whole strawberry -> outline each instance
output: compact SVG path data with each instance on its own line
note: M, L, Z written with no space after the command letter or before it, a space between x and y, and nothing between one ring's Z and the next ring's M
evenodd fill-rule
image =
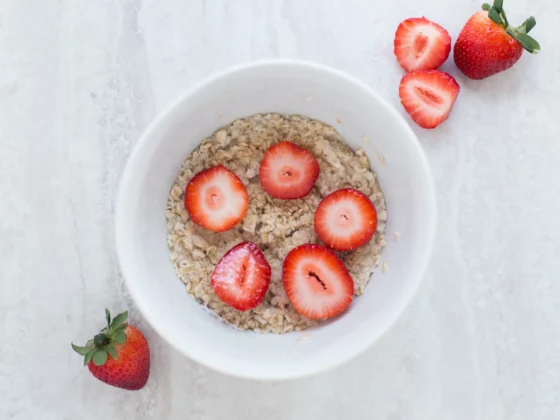
M457 66L467 77L474 79L483 79L512 67L521 57L523 49L535 54L541 50L537 41L527 35L536 24L535 17L530 17L519 27L510 26L503 8L503 0L495 0L492 6L486 3L482 5L483 10L474 14L464 26L454 46L454 59Z
M148 380L150 368L150 354L148 344L143 334L135 328L127 324L128 312L126 311L116 316L111 322L110 312L106 309L107 326L83 347L72 344L72 348L79 354L84 356L84 365L87 365L94 377L107 384L128 390L138 390L144 387Z

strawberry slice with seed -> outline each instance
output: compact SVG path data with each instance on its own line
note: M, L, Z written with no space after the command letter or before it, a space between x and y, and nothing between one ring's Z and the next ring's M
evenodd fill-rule
M314 220L314 226L319 239L329 247L341 251L351 250L363 245L369 241L375 233L377 225L377 214L374 206L367 196L355 189L348 188L334 191L323 199L316 210Z
M268 289L270 283L271 269L264 255L257 245L251 242L243 242L233 247L224 255L215 268L211 276L211 284L216 294L222 301L236 309L242 311L253 309L261 303Z
M402 79L399 88L399 95L404 108L414 121L421 127L430 129L436 127L447 119L460 91L460 87L453 77L446 73L435 70L427 71L413 72L406 75Z
M284 288L291 303L298 313L315 320L331 318L345 311L351 303L354 295L354 283L345 266L335 253L320 245L312 244L306 244L295 248L288 253L283 264L283 282Z
M310 152L288 141L283 141L272 146L267 150L260 165L259 173L259 177L262 188L270 195L275 198L284 199L295 199L304 197L311 191L319 175L320 169L318 162Z
M441 26L423 17L421 18L410 18L400 23L395 34L394 47L394 52L400 65L408 72L415 71L436 69L442 65L447 59L450 53L451 47L451 39L448 32Z
M186 188L185 195L185 208L195 223L209 230L216 232L222 232L230 229L242 220L248 209L249 198L246 190L241 180L237 176L222 165L218 165L200 172L191 179Z

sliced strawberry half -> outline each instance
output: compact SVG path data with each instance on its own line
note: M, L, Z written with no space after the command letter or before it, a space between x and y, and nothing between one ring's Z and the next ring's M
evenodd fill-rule
M320 245L312 244L306 244L295 248L288 253L283 264L283 285L289 299L297 312L311 319L326 319L337 315L345 311L352 302L354 291L354 283L345 266L335 253Z
M448 32L441 26L423 17L421 18L410 18L400 23L395 34L394 47L394 52L397 59L400 64L407 72L423 70L429 70L436 69L442 65L447 59L450 53L451 47L451 39Z
M320 169L318 162L310 152L288 141L283 141L272 146L267 150L261 163L259 171L259 177L262 188L270 195L275 198L284 199L296 199L306 196L312 189L319 175Z
M377 214L374 206L367 196L355 189L348 188L337 190L325 197L320 203L315 213L314 222L315 231L322 242L329 247L341 251L351 250L363 245L369 241L375 233L377 225Z
M243 219L248 209L249 198L246 190L241 180L237 176L222 165L219 165L200 172L191 179L186 188L185 195L185 208L194 222L207 229L216 232L222 232L230 229Z
M216 294L222 301L238 310L243 311L254 308L259 305L264 298L270 283L271 269L264 255L257 245L251 242L243 242L233 247L224 255L215 268L211 276L211 284Z
M402 78L399 88L399 95L404 108L411 117L420 127L427 128L434 128L447 119L460 91L460 87L453 77L446 73L435 70L427 71L413 72L406 75Z

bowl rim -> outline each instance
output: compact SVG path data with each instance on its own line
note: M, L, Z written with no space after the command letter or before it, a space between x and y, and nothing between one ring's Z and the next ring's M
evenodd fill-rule
M138 309L149 324L165 342L190 359L217 372L244 379L273 381L294 379L311 376L331 369L347 362L362 353L384 337L387 332L392 328L413 299L422 281L431 258L436 232L437 209L435 187L429 163L416 135L400 113L373 89L355 77L329 66L309 61L293 59L268 59L247 62L216 72L192 86L161 110L145 129L130 153L121 176L118 188L114 221L115 225L115 243L118 262L127 288ZM124 253L125 233L123 228L125 215L123 209L127 200L127 186L133 184L133 174L136 169L138 157L145 145L151 141L153 134L180 105L201 90L220 79L225 78L237 73L260 67L278 67L276 66L298 67L322 72L356 86L372 97L393 116L398 125L414 140L410 142L418 157L427 180L425 201L429 220L425 221L427 236L423 254L420 259L419 268L413 283L408 289L404 297L396 304L388 315L389 319L382 328L361 346L351 350L321 366L305 372L286 372L281 375L271 375L263 370L257 375L245 375L236 370L209 362L193 354L179 345L172 335L168 334L161 329L135 287L129 269L124 263Z

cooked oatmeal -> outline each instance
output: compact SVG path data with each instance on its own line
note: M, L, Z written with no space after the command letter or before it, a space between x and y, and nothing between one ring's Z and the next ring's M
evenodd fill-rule
M377 231L369 243L355 250L337 253L346 266L355 283L355 296L361 295L380 259L380 254L386 242L384 234L387 217L384 197L364 151L360 149L353 151L343 140L334 127L300 116L286 116L275 114L265 114L239 119L203 140L198 148L185 161L170 191L166 212L170 257L178 276L185 284L188 293L223 320L240 329L250 329L259 332L283 333L302 330L318 323L298 314L290 304L282 285L282 263L288 252L295 247L307 243L319 243L313 227L314 212L322 198L337 189L352 187L367 195L375 205L378 217ZM196 173L218 164L223 164L243 181L249 195L249 207L245 217L234 229L221 233L208 231L191 221L184 207L184 191L187 184ZM210 283L210 277L217 263L230 248L243 241L252 241L260 247L272 269L270 287L262 303L256 308L243 312L237 310L224 303L216 296ZM287 139L310 151L320 163L320 175L310 194L303 198L294 200L274 199L262 190L258 176L260 162L269 146Z

